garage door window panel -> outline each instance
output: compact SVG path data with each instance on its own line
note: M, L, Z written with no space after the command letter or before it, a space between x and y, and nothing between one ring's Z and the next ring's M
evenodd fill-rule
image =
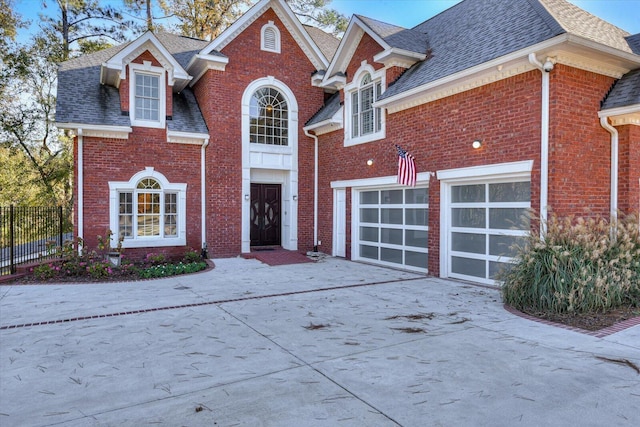
M408 189L385 189L360 191L356 198L359 204L353 208L359 211L360 224L356 229L359 234L353 237L357 248L357 254L363 259L379 261L380 264L392 266L407 266L426 271L428 259L428 189L423 187Z
M529 181L518 181L508 182L490 182L453 185L449 187L450 202L449 243L449 270L453 277L482 279L489 283L504 266L508 265L517 252L513 248L514 244L522 244L530 227L530 208L531 186Z

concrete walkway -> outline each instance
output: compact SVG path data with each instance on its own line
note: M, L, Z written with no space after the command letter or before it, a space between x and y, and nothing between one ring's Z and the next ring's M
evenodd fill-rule
M517 317L504 309L497 290L330 258L314 263L270 267L255 260L237 258L215 260L216 269L202 274L142 282L76 285L0 286L0 426L465 426L640 426L640 375L632 366L640 366L640 325L600 338Z

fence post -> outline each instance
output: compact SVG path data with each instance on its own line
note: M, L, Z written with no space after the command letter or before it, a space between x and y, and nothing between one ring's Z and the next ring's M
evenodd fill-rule
M62 248L63 244L63 208L61 204L58 208L59 228L59 247Z
M10 205L9 214L9 237L10 259L10 274L14 274L16 272L14 255L14 242L15 244L14 237L14 205Z

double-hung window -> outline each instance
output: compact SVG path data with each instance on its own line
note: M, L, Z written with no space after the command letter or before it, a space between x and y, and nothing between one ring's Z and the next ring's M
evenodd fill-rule
M375 82L371 80L371 75L367 73L362 79L359 89L351 93L352 113L352 138L369 135L381 131L381 113L379 108L374 108L373 104L377 98L381 95L381 84L379 80Z
M166 117L166 96L165 77L166 71L162 68L153 66L147 61L143 64L132 63L128 66L131 68L130 77L131 77L129 102L130 108L129 114L130 114L132 126L137 126L159 128L164 128Z
M356 74L354 81L345 87L346 115L345 119L349 122L345 127L345 145L351 145L363 143L379 139L384 138L384 112L379 108L374 107L374 103L379 99L382 94L384 83L384 71L377 72L371 67L365 64Z
M160 102L159 93L159 76L140 73L135 73L135 115L136 119L158 121L159 119L159 106Z

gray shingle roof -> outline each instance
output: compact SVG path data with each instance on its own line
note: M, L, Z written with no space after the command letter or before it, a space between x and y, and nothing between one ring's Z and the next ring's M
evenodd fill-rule
M628 73L615 83L602 105L603 110L634 105L640 105L640 69Z
M195 97L191 89L185 89L178 94L174 92L173 97L173 113L172 120L167 120L167 126L170 131L190 132L209 134L209 132Z
M417 26L413 30L427 35L432 55L426 60L415 65L401 76L383 95L384 99L525 48L568 32L629 53L633 52L627 41L628 33L580 9L564 0L465 0Z
M420 31L408 29L386 23L367 17L355 15L392 48L398 48L422 54L426 54L429 49L427 35Z
M327 100L321 109L312 116L307 122L304 126L309 126L320 123L327 120L331 119L337 111L341 108L340 97L340 93L336 92Z
M307 25L302 25L323 54L327 60L331 61L333 57L339 46L340 40L332 35L325 32L315 27Z
M383 95L383 99L431 82L554 37L565 32L559 25L555 25L543 8L536 6L535 0L466 0L413 28L416 31L425 33L428 37L432 55L426 60L416 64L401 76L394 85L390 86Z
M58 70L58 95L56 107L56 122L61 123L72 123L115 126L130 126L130 118L121 112L119 92L117 88L100 84L101 65L126 47L129 43L117 46L61 63ZM173 131L209 133L194 96L188 88L180 94L174 94L172 120L167 121L168 128ZM205 41L159 32L156 37L184 69L192 57L209 43Z
M640 33L634 35L626 37L627 42L634 53L640 55Z

